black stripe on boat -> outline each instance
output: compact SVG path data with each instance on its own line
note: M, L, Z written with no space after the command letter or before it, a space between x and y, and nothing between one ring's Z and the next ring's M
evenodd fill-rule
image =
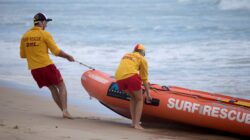
M108 91L107 96L114 97L114 98L118 98L120 99L129 101L130 100L130 96L126 93L120 90L118 86L114 81L109 88ZM145 101L147 100L144 101L144 102L146 105L159 106L160 102L160 100L155 98L153 98L149 103Z
M107 96L113 97L129 101L130 100L130 96L126 93L118 89L120 88L118 86L114 81L109 88L108 91Z

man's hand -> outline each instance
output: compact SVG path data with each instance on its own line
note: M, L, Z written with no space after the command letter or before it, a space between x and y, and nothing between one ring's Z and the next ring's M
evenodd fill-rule
M74 62L76 60L72 57L74 56L68 55L66 59L71 62Z
M74 57L68 54L62 50L61 49L58 55L59 56L67 59L68 61L73 62L76 60L73 58Z
M146 95L146 102L149 103L151 102L152 98L150 95Z

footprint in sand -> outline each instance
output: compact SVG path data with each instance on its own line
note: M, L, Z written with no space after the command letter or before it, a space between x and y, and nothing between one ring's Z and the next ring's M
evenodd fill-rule
M1 122L0 126L4 127L5 125L6 124L2 124Z
M19 127L20 126L16 125L12 128L15 129L19 129Z
M72 137L68 136L61 136L62 139L70 139Z

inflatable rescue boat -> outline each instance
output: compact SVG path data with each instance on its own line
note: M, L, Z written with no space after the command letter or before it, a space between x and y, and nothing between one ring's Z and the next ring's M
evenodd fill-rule
M150 103L144 103L143 111L142 116L142 122L157 120L173 121L209 128L225 131L242 135L250 136L250 100L243 99L217 94L194 90L173 86L166 87L155 84L151 84L150 90L150 94L153 99ZM114 79L109 75L97 70L89 70L84 72L81 78L81 81L83 86L92 98L93 97L100 101L99 102L113 111L125 117L130 118L129 103L130 97L124 92L120 91Z

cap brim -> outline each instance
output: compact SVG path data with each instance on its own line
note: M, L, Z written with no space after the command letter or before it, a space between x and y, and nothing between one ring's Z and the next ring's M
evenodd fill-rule
M49 18L45 20L48 22L53 20Z

